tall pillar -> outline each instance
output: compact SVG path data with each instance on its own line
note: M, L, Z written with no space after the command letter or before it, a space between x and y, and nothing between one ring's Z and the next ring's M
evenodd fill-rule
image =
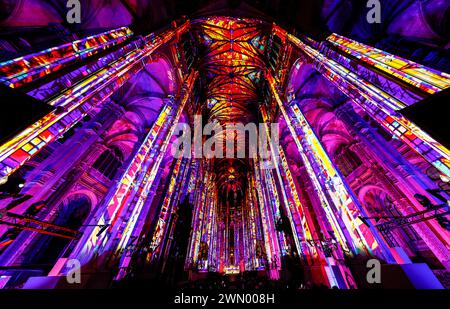
M125 172L115 186L110 189L96 212L91 218L88 227L83 231L83 235L70 255L70 258L77 259L84 265L88 264L95 256L111 256L120 258L127 246L135 240L132 236L139 236L142 227L141 216L145 215L145 203L153 186L159 167L175 130L176 125L187 102L191 96L194 83L198 75L195 71L191 73L186 79L178 101L168 100L159 115L153 126L145 138ZM104 233L99 233L102 226L108 226ZM124 268L129 260L122 260L121 264Z
M120 108L111 101L109 105L98 114L94 115L93 121L85 128L79 129L72 138L62 145L57 146L51 156L42 162L35 170L31 171L27 179L25 186L22 190L23 194L31 195L32 198L10 210L14 213L19 214L24 214L29 207L34 203L41 201L46 201L46 206L36 215L36 219L51 222L60 203L62 198L76 181L80 178L86 168L87 154L91 153L93 148L98 148L97 143L101 134L108 129L121 113ZM22 231L12 244L3 252L1 262L3 266L20 264L20 258L31 246L38 235L28 231ZM0 234L7 230L6 226L0 226ZM64 148L64 152L60 150ZM73 169L76 165L77 169Z
M424 210L422 206L415 200L414 194L420 192L427 195L425 188L432 189L436 185L419 170L409 162L393 147L382 138L374 133L364 120L356 114L352 107L347 103L337 109L336 114L340 118L346 123L351 125L347 126L353 135L357 135L365 143L370 146L378 155L374 156L380 166L390 171L403 195L408 199L403 201L393 201L400 213L405 216ZM446 244L448 244L448 236L434 219L425 223L417 223L414 227L420 236L442 264L448 269L450 258Z
M82 80L64 89L48 103L56 109L23 131L7 142L0 146L0 176L7 176L11 174L47 145L62 135L77 123L96 106L104 102L132 76L143 69L153 52L173 39L188 29L190 23L186 23L175 29L170 29L162 33L149 35L145 37L137 37L120 50L125 54L112 58L98 70L85 72ZM32 75L31 80L39 79L46 74L46 66L52 68L51 72L56 71L63 67L60 63L75 61L81 56L66 46L60 46L55 49L64 56L53 56L54 50L40 52L49 57L43 66L40 61L32 62L33 66L29 67L28 61L39 59L42 55L38 53L15 59L9 62L0 63L0 68L3 68L7 83L13 83L15 79L24 76ZM111 46L118 43L114 35L110 38ZM126 38L129 34L129 30L122 30L121 34Z
M324 203L325 209L329 220L332 224L336 239L345 250L349 250L355 254L365 253L366 254L378 254L391 264L395 262L385 242L374 226L367 227L356 218L359 216L366 216L365 210L359 203L352 191L330 159L304 116L295 101L287 103L283 102L278 92L277 83L269 72L266 76L272 93L283 115L300 152L304 159L305 166L308 166L308 173L310 177L316 185Z
M300 39L275 26L274 33L300 49L315 66L318 71L358 105L389 132L396 136L434 166L443 174L450 178L450 151L413 123L404 117L399 111L409 105L390 94L378 85L378 86L344 66L337 60L331 59L321 51L323 45L308 38ZM398 79L423 92L427 91L433 93L450 87L450 78L448 74L436 71L419 65L405 59L386 54L381 51L376 51L383 55L376 57L375 51L371 61L365 64L388 72L393 79ZM362 58L366 55L361 51L356 52L352 50L347 53L354 53L356 57ZM332 43L336 43L340 49L344 50L337 39L331 39ZM396 69L399 65L402 69Z
M265 244L266 260L267 264L266 269L271 279L279 279L279 271L281 267L282 243L280 243L280 233L276 230L275 225L277 219L277 205L279 205L279 201L274 200L273 191L272 192L274 186L269 184L273 180L269 173L265 173L267 171L262 162L255 158L254 160L255 182L257 194L259 202L262 226L262 231L264 236Z

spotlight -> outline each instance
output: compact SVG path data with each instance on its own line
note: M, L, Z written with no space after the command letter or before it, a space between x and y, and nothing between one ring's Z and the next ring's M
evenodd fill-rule
M440 178L443 182L448 183L450 183L450 178L447 176L443 174L440 174Z
M1 185L5 184L8 180L8 176L3 176L5 177L0 178L0 185Z
M12 174L14 175L10 175L6 183L0 184L0 192L10 195L15 195L19 194L21 190L25 185L25 180L23 177L16 175Z

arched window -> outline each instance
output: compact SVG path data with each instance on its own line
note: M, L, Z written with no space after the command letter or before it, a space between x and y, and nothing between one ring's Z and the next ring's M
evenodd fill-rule
M42 265L46 271L50 271L49 267L55 263L58 258L61 258L70 243L69 239L41 234L36 241L29 247L23 264ZM67 203L63 202L58 206L56 217L51 223L74 230L79 230L82 225L83 225L91 210L92 206L91 200L83 194L79 194L71 196L67 199ZM45 207L45 204L39 207Z
M343 175L346 176L350 175L357 168L362 165L362 162L360 158L350 149L348 145L345 145L340 147L336 153L335 158L335 162L337 166Z
M94 163L93 167L109 179L113 179L118 169L122 166L123 162L123 155L121 151L116 147L112 147L112 148L105 150Z

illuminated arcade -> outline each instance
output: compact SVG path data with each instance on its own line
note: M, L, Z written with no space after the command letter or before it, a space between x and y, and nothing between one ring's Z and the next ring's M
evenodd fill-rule
M194 1L191 6L178 1L82 1L82 24L67 24L64 3L40 0L0 1L0 96L3 107L0 128L0 289L74 288L66 279L75 263L81 267L81 283L76 288L105 288L153 281L166 286L241 285L252 288L256 285L350 289L374 287L366 279L368 261L377 260L386 279L376 287L450 289L450 143L447 120L440 110L450 87L450 66L448 21L450 8L446 1L382 1L382 25L366 23L364 7L347 0L289 1L284 6L277 1ZM258 136L266 141L277 133L277 144L248 140L246 130L239 129L231 136L202 131L207 123L216 123L219 127L256 124ZM180 123L190 128L194 135L189 147L183 146L181 158L172 151L180 135ZM215 153L225 153L225 145L233 145L231 155L209 156L201 152L213 139ZM251 147L266 146L266 152L251 156Z

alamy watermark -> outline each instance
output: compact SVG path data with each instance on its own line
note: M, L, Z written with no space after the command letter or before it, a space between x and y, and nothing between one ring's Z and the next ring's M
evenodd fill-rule
M68 10L66 17L66 19L69 24L75 24L73 23L81 24L81 5L80 0L68 0L66 6ZM373 23L381 24L381 5L380 0L368 0L366 8L367 7L369 10L366 16L366 19L369 24L375 24Z
M66 279L69 284L80 284L81 282L81 264L79 260L75 259L72 259L68 261L67 262L66 266L70 269L69 270L66 275Z
M76 23L79 24L81 23L81 5L80 0L68 0L66 6L68 10L66 17L67 23L72 24Z
M379 260L375 259L370 259L369 261L368 259L366 266L369 270L366 275L366 279L369 284L380 284L381 282L381 264Z
M176 158L204 158L208 159L217 158L226 158L230 159L243 158L258 158L264 162L263 168L273 168L278 159L279 139L279 123L261 123L258 125L254 123L228 123L223 125L216 121L209 122L203 127L202 116L195 116L193 130L189 124L185 123L179 123L174 131L177 136L172 145L172 155Z
M366 15L366 19L369 24L373 24L375 23L380 24L381 22L381 5L380 0L369 0L367 3L367 8L370 9Z

